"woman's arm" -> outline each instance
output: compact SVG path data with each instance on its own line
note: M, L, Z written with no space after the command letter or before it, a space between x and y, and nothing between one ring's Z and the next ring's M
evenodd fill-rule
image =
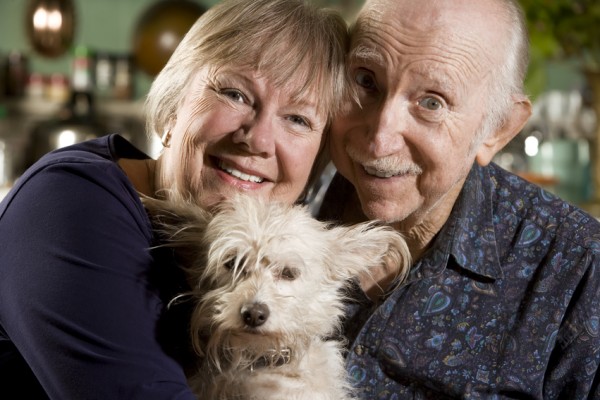
M109 399L194 399L187 384L181 367L164 352L156 336L157 324L164 306L157 289L151 280L152 258L150 254L151 232L143 207L122 172L110 161L89 163L76 160L47 167L31 177L20 189L0 219L0 322L7 335L21 353L49 396L58 399L96 398Z

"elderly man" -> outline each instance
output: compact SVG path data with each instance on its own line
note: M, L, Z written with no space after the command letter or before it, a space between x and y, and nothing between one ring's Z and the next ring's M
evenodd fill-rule
M519 6L510 0L422 0L368 0L353 27L349 66L357 101L332 125L331 154L340 175L333 180L320 217L348 222L369 219L382 219L406 236L414 261L406 281L395 282L395 268L375 272L377 283L365 278L349 311L347 330L350 342L347 366L362 399L522 398L533 399L567 399L600 398L598 366L600 350L600 224L586 213L492 164L493 156L521 130L531 113L531 103L523 93L522 81L527 69L527 35Z

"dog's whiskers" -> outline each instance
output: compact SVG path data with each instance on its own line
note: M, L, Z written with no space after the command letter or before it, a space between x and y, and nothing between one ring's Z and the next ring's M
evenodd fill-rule
M267 367L271 368L280 366L291 363L292 357L292 350L289 348L285 348L281 349L272 349L265 354L257 358L254 362L250 364L250 371L254 372L255 369Z
M195 298L194 294L191 292L186 292L177 295L170 300L167 304L167 309L171 308L172 307L188 301L194 300Z

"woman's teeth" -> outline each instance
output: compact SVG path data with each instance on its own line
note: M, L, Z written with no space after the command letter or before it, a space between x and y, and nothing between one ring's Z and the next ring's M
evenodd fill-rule
M241 180L242 180L255 183L260 183L264 180L263 178L247 174L244 173L240 171L227 166L221 160L219 163L219 168L231 175Z

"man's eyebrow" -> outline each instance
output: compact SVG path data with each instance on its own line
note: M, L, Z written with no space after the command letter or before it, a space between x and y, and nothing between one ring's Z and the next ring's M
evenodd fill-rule
M384 58L381 53L374 48L370 46L363 45L359 45L352 49L349 54L349 60L354 61L359 61L367 63L381 66L385 65Z

